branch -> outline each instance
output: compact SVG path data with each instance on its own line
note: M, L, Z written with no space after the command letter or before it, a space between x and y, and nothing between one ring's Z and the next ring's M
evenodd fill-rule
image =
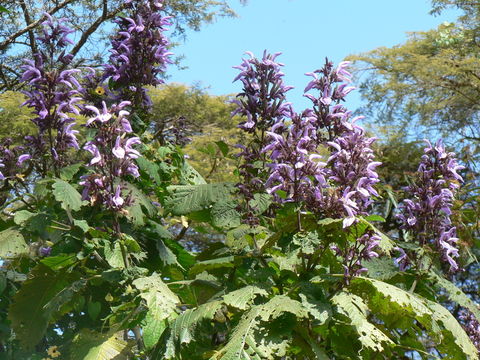
M80 39L74 47L70 53L74 56L77 54L84 45L90 36L90 35L94 33L103 22L110 19L114 17L117 13L125 8L125 4L120 5L120 6L109 13L107 8L108 0L103 0L103 11L101 16L87 29L83 33Z
M20 36L34 28L44 19L44 15L42 17L35 21L29 24L24 28L9 36L7 39L0 43L0 51L6 49L10 44L14 42L16 38ZM77 0L65 0L65 1L59 4L46 12L51 15L52 15L70 3L71 3Z
M27 24L27 28L32 22L30 16L30 14L24 0L20 0L20 5L22 9L24 15L25 23ZM37 49L35 37L33 30L31 27L28 31L30 46L31 49L34 54L37 52Z

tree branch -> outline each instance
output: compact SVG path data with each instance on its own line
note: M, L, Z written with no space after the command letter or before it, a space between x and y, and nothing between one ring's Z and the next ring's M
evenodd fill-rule
M24 19L27 26L28 27L32 23L29 11L25 3L25 0L20 0L20 5L22 9L24 15ZM30 47L32 51L32 53L36 53L37 49L35 37L33 30L31 27L28 31L29 39L30 43Z
M42 17L35 21L30 23L24 28L9 36L7 39L0 43L0 51L6 49L9 45L15 41L15 39L27 32L31 31L34 28L46 17L42 15ZM52 15L67 5L77 0L65 0L65 1L59 4L46 12L51 15Z
M89 28L84 31L80 39L74 47L70 53L74 56L78 53L87 41L91 34L93 34L103 22L114 17L120 11L125 8L125 4L120 5L119 7L115 9L108 13L108 0L103 0L103 11L101 16L94 22L92 24Z

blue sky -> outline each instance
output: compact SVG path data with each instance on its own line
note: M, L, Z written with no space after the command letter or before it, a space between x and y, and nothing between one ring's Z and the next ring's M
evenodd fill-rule
M430 5L429 0L287 0L250 0L246 6L242 6L232 0L233 6L240 17L220 19L215 23L203 27L200 32L188 31L186 41L174 50L176 54L182 54L186 57L183 63L189 69L179 70L172 66L169 70L170 81L191 84L198 82L203 86L209 87L209 92L216 95L235 93L240 90L240 83L231 83L237 72L232 66L240 64L244 51L250 50L260 57L264 49L274 52L283 52L278 60L284 63L285 80L288 85L296 86L289 93L289 100L293 102L296 110L300 110L309 103L301 96L308 79L304 74L321 67L326 56L337 63L350 54L368 51L381 46L389 47L404 42L407 38L406 32L428 30L433 28L445 21L453 21L456 17L455 12L450 11L436 17L429 15ZM355 92L348 96L347 106L353 110L361 104L359 95Z

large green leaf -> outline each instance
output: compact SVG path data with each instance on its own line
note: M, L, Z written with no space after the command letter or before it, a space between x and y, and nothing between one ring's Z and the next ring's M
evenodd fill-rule
M214 318L215 314L222 306L222 301L213 301L201 305L194 309L187 310L176 318L170 326L170 330L165 340L165 353L157 359L169 359L178 357L178 354L183 346L193 341L195 336L195 331L198 325L204 321L210 321Z
M392 324L396 327L413 329L412 320L414 319L424 326L426 333L423 332L417 336L429 335L431 340L438 343L440 348L452 359L478 359L476 349L457 321L449 311L440 305L432 302L422 297L417 294L413 294L387 283L377 280L361 277L353 278L350 288L353 292L365 299L368 306L376 316L381 318L385 322L387 326Z
M430 272L430 277L433 281L435 285L438 289L444 289L450 300L455 302L461 306L466 308L472 312L480 323L480 311L478 306L459 288L451 282L436 273Z
M145 173L151 177L155 182L158 185L162 184L161 183L161 178L159 174L160 169L159 165L146 159L145 157L140 157L136 159L136 162L140 169L140 171Z
M140 295L146 302L148 310L143 328L143 335L145 346L149 349L155 346L163 332L167 326L167 320L176 317L176 312L177 306L180 302L179 298L173 293L163 281L160 275L154 273L152 276L136 279L132 284L141 291Z
M215 226L228 229L233 228L240 226L241 222L241 216L237 209L238 204L232 200L228 201L220 201L216 203L212 207L211 212L211 216L214 227Z
M127 217L137 226L142 226L145 224L144 217L145 215L142 209L146 209L146 214L150 216L154 216L157 210L150 199L145 195L142 191L132 184L127 182L123 182L122 184L126 189L126 193L130 195L133 200L133 204L127 208L128 213Z
M223 296L223 299L225 304L242 310L246 310L257 295L261 295L266 296L268 295L267 291L257 286L247 286L240 289L231 292Z
M64 290L70 287L78 278L76 275L65 271L55 272L43 264L39 264L31 271L29 279L25 281L20 289L14 296L8 315L17 338L25 349L31 349L40 341L44 334L50 321L54 320L56 315L61 313L60 307L70 300L76 291Z
M219 183L217 184L182 185L168 187L170 194L171 194L166 203L173 215L186 215L192 212L199 211L208 208L215 203L221 201L228 199L234 188L232 184L228 183Z
M28 253L29 248L24 239L22 235L17 229L10 228L0 232L0 258L7 258L14 257L19 255Z
M122 339L122 332L114 334L103 334L93 331L85 329L82 329L80 333L75 336L70 352L70 360L128 360L130 353L130 345Z
M56 200L60 202L62 207L66 210L79 211L83 203L80 194L74 187L64 180L56 179L53 184L53 194Z
M356 295L346 292L340 292L331 299L332 303L337 307L337 311L348 318L352 327L354 328L363 347L378 352L382 352L385 344L390 345L395 345L389 337L368 321L368 308L363 299Z
M279 295L274 297L265 304L253 306L248 312L244 314L233 331L226 345L212 356L209 360L242 360L265 359L284 356L289 342L290 338L272 337L262 324L267 324L272 320L287 312L292 314L298 318L304 318L308 316L308 313L301 303L284 295Z

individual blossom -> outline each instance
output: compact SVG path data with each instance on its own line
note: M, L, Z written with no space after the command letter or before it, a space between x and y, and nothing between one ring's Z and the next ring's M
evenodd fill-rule
M434 145L428 142L416 175L416 179L412 184L405 188L405 192L412 197L403 201L400 206L400 213L398 217L402 223L402 228L409 231L415 240L421 246L433 246L438 251L441 261L448 265L449 269L453 272L460 269L455 259L459 257L458 249L456 245L458 239L456 235L456 229L452 224L450 218L455 194L463 180L457 172L464 168L458 164L455 158L455 153L447 152L441 140Z
M86 121L86 126L96 128L96 134L93 140L87 142L83 148L91 154L91 158L89 162L90 172L82 177L80 184L84 187L82 195L83 199L88 200L93 204L102 204L110 209L120 210L131 204L132 200L129 194L125 195L120 180L126 176L139 177L138 167L133 160L141 155L134 147L142 142L138 137L130 136L132 129L128 117L130 113L123 109L131 104L127 101L108 107L103 101L101 110L91 105L85 107L94 115Z
M76 134L79 132L73 129L75 123L72 114L79 115L77 104L80 100L79 93L80 85L75 76L80 71L75 69L63 69L71 62L71 55L66 54L66 45L73 43L67 36L74 31L65 25L65 19L56 20L46 13L47 20L43 22L43 33L38 39L40 43L39 51L33 55L33 60L26 60L22 67L23 71L22 80L28 84L29 88L22 92L28 97L24 104L33 109L35 116L32 120L38 129L38 133L27 138L31 153L36 159L44 159L38 162L40 172L44 173L49 169L44 154L50 154L50 161L55 169L66 163L65 152L68 148L78 148Z
M117 99L129 100L134 108L147 109L151 107L151 101L144 87L148 85L157 85L164 82L160 77L166 69L167 64L172 63L169 58L171 54L168 50L169 42L163 33L170 24L169 17L162 16L162 5L160 1L153 1L142 0L125 2L132 16L121 16L115 20L118 26L117 34L111 39L111 53L108 64L104 65L104 79L111 79L114 83L113 87L117 93Z

